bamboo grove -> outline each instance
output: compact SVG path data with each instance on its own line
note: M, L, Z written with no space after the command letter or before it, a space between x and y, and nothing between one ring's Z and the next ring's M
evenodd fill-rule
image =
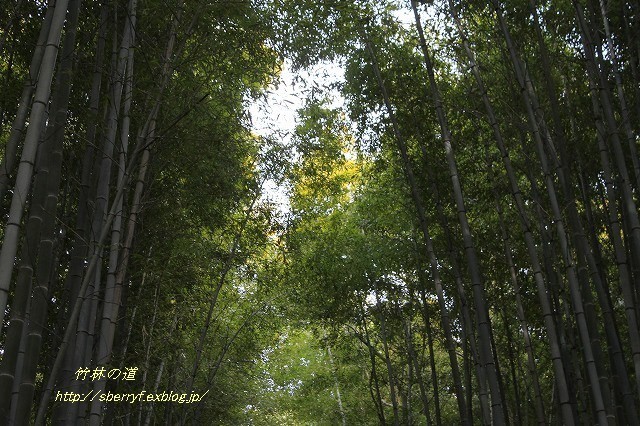
M640 423L640 156L640 3L634 0L472 1L261 1L13 0L0 4L0 207L3 221L0 257L0 424L237 424L634 425ZM336 84L311 81L293 133L260 136L253 131L249 104L278 90L277 77L285 65L297 71L331 62L345 74ZM135 395L143 391L150 395L185 394L191 403L153 398L128 402L75 396ZM268 200L273 185L289 196L284 211Z
M251 134L244 107L249 98L258 94L276 75L278 56L266 44L270 26L257 8L242 1L230 8L215 2L176 2L152 4L132 1L82 2L83 1L3 2L2 43L2 210L3 214L1 308L3 314L0 424L119 424L124 421L136 424L191 424L225 406L224 398L212 392L209 404L174 405L157 403L114 406L100 399L73 401L69 395L91 392L96 395L130 386L130 391L168 389L189 394L213 383L225 356L239 356L233 342L241 342L247 357L256 356L259 338L250 333L249 321L257 321L270 310L255 290L242 295L220 289L230 281L240 281L238 264L249 267L248 254L262 252L271 223L264 203L258 200L262 181L257 168L262 142ZM214 345L203 338L214 331L218 337ZM237 312L219 319L221 310ZM118 377L129 369L130 381Z

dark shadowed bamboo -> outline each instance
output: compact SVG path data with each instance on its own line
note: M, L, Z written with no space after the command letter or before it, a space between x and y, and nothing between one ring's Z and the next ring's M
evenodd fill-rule
M607 7L603 0L598 0L602 19L606 44L606 51L608 58L611 63L611 72L613 73L620 110L622 125L629 149L631 162L633 167L633 174L635 177L635 187L636 191L640 191L640 160L636 146L636 138L631 127L631 120L627 101L625 96L622 78L620 71L621 70L617 56L617 50L613 41L607 13Z
M46 111L50 96L53 76L57 59L61 36L67 12L68 0L57 0L38 76L38 81L31 110L27 131L19 165L6 227L4 231L2 247L0 251L0 325L3 321L8 299L9 289L20 236L20 229L27 200L30 196L34 164L40 136L46 122L47 115Z
M487 387L487 381L486 372L482 365L479 361L478 352L470 309L463 283L461 268L458 259L458 254L455 248L450 224L445 213L436 177L434 175L433 168L427 164L425 168L430 182L432 192L435 197L435 206L439 221L445 238L452 270L456 284L460 306L461 326L461 334L468 343L471 356L475 368L478 385L478 395L482 415L483 423L487 425L491 424L491 413L489 407L489 395ZM421 149L426 162L429 155L423 142Z
M622 237L622 231L618 214L618 202L617 191L614 181L614 177L611 167L610 159L605 139L607 135L601 116L600 110L597 100L597 91L596 84L591 77L589 82L596 129L596 134L602 169L607 203L608 221L610 230L609 234L613 244L617 272L620 288L623 298L630 344L635 372L636 389L640 389L640 331L634 298L633 281L627 255Z
M139 304L142 299L140 297L146 281L148 272L144 271L142 277L135 299L135 300L139 302L135 304L132 310L130 318L128 320L129 323L127 329L127 333L121 345L119 356L120 360L119 367L122 370L124 367L124 363L127 356L127 353L131 336L135 323L138 308ZM150 255L151 250L149 250L149 256L147 262L147 266ZM160 278L162 280L162 273Z
M156 124L164 92L171 76L172 64L177 33L177 28L181 15L181 9L173 17L167 45L163 58L162 77L159 89L155 95L154 104L138 137L139 141L144 147L141 157L125 235L121 249L113 244L114 236L112 236L112 251L110 257L110 264L105 297L105 308L109 302L110 312L104 312L101 326L100 337L102 344L99 348L98 357L98 362L106 363L112 355L113 344L121 301L122 291L127 271L139 214L142 210L142 199L145 188L145 182L150 163L150 152L152 144L156 137ZM97 424L101 417L101 405L94 400L92 411L92 421ZM124 128L128 128L128 121L125 113L125 120L123 124L123 141L125 132ZM131 73L132 58L130 49L130 59L128 63L128 74ZM127 81L131 82L132 75L128 75Z
M43 325L46 321L46 315L48 304L47 296L49 283L56 266L53 262L55 256L53 252L57 221L58 194L60 186L62 170L62 154L65 126L67 118L74 55L76 30L81 2L77 0L71 0L61 57L61 63L57 73L56 84L52 97L51 109L52 113L46 129L44 141L40 144L29 219L26 226L26 238L22 248L22 257L17 279L16 292L12 305L12 320L9 326L0 377L0 412L8 413L7 405L11 400L8 394L12 391L14 374L18 375L20 381L19 394L13 414L20 420L13 418L4 419L10 423L25 422L31 406L36 367L39 358ZM34 309L29 318L27 340L22 343L22 337L27 326L26 315L31 305ZM17 364L21 345L24 353L20 373ZM34 268L36 272L36 278L32 301L30 301Z
M492 1L501 29L503 33L521 92L527 113L529 125L545 180L548 195L557 232L562 258L564 263L569 285L571 303L576 320L582 345L582 351L590 383L595 414L598 422L603 425L608 423L599 376L598 369L591 345L591 332L588 326L575 264L569 245L566 228L563 220L553 179L544 147L542 130L535 113L532 99L534 95L530 82L516 53L514 45L502 14L501 7L496 1ZM547 131L544 136L547 141L551 140L550 135Z
M568 228L576 248L579 263L583 258L589 270L582 272L592 280L602 313L609 355L612 361L613 374L609 382L609 375L605 371L604 363L598 354L600 345L597 330L591 327L595 359L599 369L603 394L611 384L621 396L628 420L632 424L637 424L637 415L628 374L611 301L606 280L606 276L597 262L595 253L599 248L597 243L593 248L589 246L579 214L577 210L575 196L571 180L570 168L571 158L568 154L567 143L564 130L560 121L560 114L557 98L557 91L553 76L550 70L547 47L538 24L537 17L534 13L534 27L536 31L542 59L545 85L552 111L554 135L547 134L546 140L549 156L558 177L565 198L566 210L568 214ZM534 92L530 89L530 98L539 118L542 128L544 128L544 114L539 106ZM611 411L609 398L605 396L604 401L607 411ZM583 296L589 296L585 292L590 291L587 285L583 290ZM526 69L524 78L528 80ZM554 146L554 138L558 140ZM591 315L596 315L594 310Z
M116 325L120 302L121 289L116 280L116 275L119 263L124 203L122 197L116 208L117 213L112 225L107 277L103 302L102 315L97 342L97 350L95 362L96 366L105 366L109 364L111 358ZM136 13L134 9L128 19L132 28L131 45L128 52L124 93L124 101L120 135L119 158L117 164L118 173L117 180L117 186L123 185L125 176L126 160L129 141L130 120L130 114L132 99L135 34ZM101 423L103 403L100 399L95 399L91 402L90 415L90 425L97 426ZM94 382L94 394L102 394L106 387L106 378Z
M13 7L13 11L8 18L6 22L3 22L2 29L2 35L0 35L0 53L3 51L6 40L6 36L10 31L15 24L18 19L20 15L20 10L25 0L17 0Z
M182 15L182 2L173 16L163 59L159 89L153 99L152 107L143 128L137 137L146 140L143 151L135 186L131 210L127 223L127 228L122 247L121 261L116 274L116 286L122 287L127 272L138 216L142 209L142 197L144 192L146 179L150 163L150 146L156 135L157 120L165 91L170 80L173 64L173 59L178 56L185 44L197 19L197 13L191 22L183 43L178 49L178 53L174 53L178 32L178 28ZM205 99L205 95L199 102Z
M85 299L85 295L91 281L92 274L98 263L99 253L94 251L88 260L85 274L72 310L54 362L49 374L49 377L43 390L42 395L35 422L35 425L42 425L45 419L45 415L52 391L63 362L64 356L68 347L72 335L75 334L76 327L82 304ZM125 179L122 186L116 188L115 195L101 233L99 237L97 246L104 245L110 232L110 226L117 212L117 204L124 193L132 173L137 163L138 156L143 148L142 140L138 140L137 144L130 157L125 173Z
M631 243L629 248L635 264L640 265L638 239L638 222L636 205L631 194L629 179L621 152L618 130L611 112L611 104L606 79L602 78L597 66L594 51L592 37L586 25L582 10L578 3L574 5L580 26L586 65L595 120L601 164L603 168L607 199L607 205L616 261L621 289L623 295L636 376L636 387L640 390L640 336L639 332L636 306L634 301L633 280L621 235L622 231L616 207L617 203L616 188L606 140L613 147L615 163L618 167L621 183L623 202L622 220L629 232ZM640 280L636 277L636 285Z
M99 107L103 74L104 55L108 25L109 8L107 3L103 3L100 14L100 28L97 39L96 52L91 81L91 86L89 98L89 118L85 135L86 143L80 171L80 188L78 196L76 222L71 245L70 262L64 285L66 292L66 305L72 307L77 297L82 280L88 248L89 223L90 221L89 202L92 198L93 189L92 180ZM65 364L59 381L58 388L67 391L78 388L79 382L73 379L73 373L79 366L75 363L73 351L69 351L65 358ZM69 422L75 419L77 404L60 404L55 409L53 418L55 422ZM71 345L75 346L75 333L71 340ZM66 323L66 315L61 317Z
M430 89L430 96L433 100L444 146L458 214L458 218L462 231L464 249L467 259L467 264L471 279L474 304L476 309L476 319L478 331L479 355L480 362L484 369L488 380L491 399L491 411L493 424L500 425L508 423L507 417L499 382L496 361L498 355L493 353L491 345L492 333L487 301L474 241L468 221L467 214L452 143L452 137L438 86L436 82L434 68L422 27L420 17L415 0L412 0L412 6L421 48L428 76Z
M122 123L121 109L122 105L122 97L126 74L129 52L133 45L135 32L135 23L137 0L129 0L126 15L124 21L123 37L119 47L112 76L113 82L111 87L105 134L102 145L93 215L91 222L90 235L90 253L98 253L101 264L104 247L97 244L105 223L111 190L111 178L118 130ZM91 360L95 343L99 301L101 293L102 277L102 268L98 267L93 273L93 281L89 288L78 323L78 333L76 339L76 366L92 365ZM83 400L78 408L78 421L84 420L86 407ZM119 206L115 205L116 213L114 223L118 218L121 212Z
M561 277L556 267L557 252L551 224L546 205L542 199L537 181L531 169L525 169L525 175L531 186L530 194L535 207L535 211L541 238L541 244L542 260L546 276L549 283L549 290L553 308L552 314L557 324L556 327L563 361L565 366L566 380L569 387L570 405L574 411L573 416L577 423L586 412L585 389L579 358L579 351L575 350L578 346L575 340L576 333L571 314L565 288ZM520 137L522 150L529 159L534 155L527 144L525 130L520 128ZM558 402L554 394L554 403ZM577 415L580 408L580 416Z
M624 30L625 40L629 48L629 53L630 59L628 63L631 70L632 81L635 82L635 86L634 95L635 99L640 99L640 74L638 61L640 50L640 44L636 35L638 34L637 27L638 20L636 16L631 17L633 9L627 4L623 2L620 4ZM636 121L640 119L640 102L635 102L635 111L630 111Z
M615 118L614 109L612 105L611 94L607 77L600 70L601 66L594 53L599 50L599 46L594 43L592 34L585 20L582 6L576 1L572 1L580 30L587 71L594 82L598 82L598 100L600 104L607 132L609 144L613 152L613 163L617 169L620 178L619 185L621 189L621 195L623 202L622 219L629 232L631 242L630 249L632 263L636 268L640 268L640 222L638 210L633 195L630 178L626 164L626 157L622 148L618 125ZM640 281L640 278L636 278L636 287Z
M487 164L489 180L494 183L492 188L496 206L505 256L506 261L515 296L516 308L516 312L524 342L525 349L527 356L527 364L532 383L534 395L534 408L537 422L540 426L546 424L544 405L534 352L530 333L523 306L521 287L517 276L516 267L513 257L510 240L510 236L505 224L503 212L500 202L500 198L488 151L487 149ZM503 309L503 315L508 334L510 334L506 316ZM517 382L514 377L514 392L517 386ZM521 415L519 422L522 422Z
M5 146L4 151L0 165L0 204L2 203L9 188L10 180L10 176L13 172L16 165L17 153L20 140L23 135L33 94L38 82L39 74L45 48L54 14L55 4L55 0L49 0L43 21L30 64L28 76L24 84L17 111ZM4 211L0 210L4 216Z

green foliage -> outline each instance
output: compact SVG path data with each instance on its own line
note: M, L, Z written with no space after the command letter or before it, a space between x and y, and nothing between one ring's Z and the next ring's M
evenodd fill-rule
M611 338L601 321L610 302L628 376L634 381L629 315L636 313L637 288L625 298L620 267L630 265L630 283L638 283L636 229L629 219L639 196L632 155L638 140L638 11L622 0L605 2L613 50L607 43L599 2L584 1L587 25L593 33L601 80L590 83L574 7L582 2L554 1L531 2L418 1L443 109L438 111L408 1L220 1L138 2L130 138L142 141L151 110L159 101L154 139L148 139L151 159L120 311L116 349L110 362L142 368L148 389L209 391L203 403L187 407L157 404L149 414L155 423L266 425L409 424L436 423L436 391L441 425L460 422L443 323L449 320L473 420L481 418L478 347L491 344L512 424L535 418L533 377L539 378L544 421L560 422L554 367L540 297L549 297L575 409L586 425L595 409L585 371L595 363L602 383L610 378L612 415L623 411L612 406L638 389L620 392ZM86 190L90 216L95 190L80 185L83 157L98 165L109 126L104 118L113 100L117 51L127 19L127 0L101 3L83 2L73 61L72 88L64 141L63 182L53 240L58 264L49 291L51 307L37 378L38 396L74 304L68 300L74 289L63 288L76 239L72 230ZM345 80L335 86L346 105L333 109L320 81L299 111L291 141L253 134L247 108L277 81L286 61L296 72L326 60L342 66ZM45 10L44 2L12 1L0 2L0 145L7 141ZM479 341L480 306L470 279L470 251L477 252L494 342ZM531 81L528 90L520 88L494 6L498 5ZM473 74L450 6L454 6L487 90L485 99ZM108 406L105 419L146 416L146 407ZM575 296L567 288L568 267L561 254L575 259L582 286ZM515 172L516 190L509 181L495 137L499 130ZM267 201L268 187L275 185L289 196L284 213ZM631 132L609 177L602 166L614 155L614 136L624 138ZM589 316L593 343L577 339L576 324L583 315ZM539 126L545 159L552 164L549 179L544 174L535 147L537 132ZM531 252L541 257L544 292L536 289ZM98 110L89 108L94 72L102 84ZM106 39L103 66L94 67L101 28ZM576 240L584 232L594 261L590 265ZM434 270L441 274L444 310L436 298ZM565 254L555 227L562 220L569 240ZM461 184L465 212L453 197L452 179ZM603 355L592 362L579 355L589 344ZM136 181L125 190L124 213L127 218ZM527 357L522 324L532 336L532 359ZM472 238L462 234L461 215L468 218ZM118 382L113 391L137 391L130 383ZM516 208L514 190L523 196L523 212ZM533 248L524 241L522 228L533 235ZM602 112L610 112L616 125L602 121ZM173 55L167 63L164 51L173 43ZM604 283L598 301L595 277ZM585 315L575 304L578 300L588 305ZM515 269L510 271L505 252L512 256ZM444 120L453 134L441 134ZM552 210L556 191L560 214ZM615 105L604 105L607 90ZM623 166L629 169L630 183L624 180ZM617 240L612 233L619 223L622 228ZM95 140L85 143L95 125ZM11 197L0 201L4 213ZM488 99L496 117L487 115ZM579 221L569 214L575 204ZM98 266L107 273L105 256ZM448 157L449 141L456 155Z

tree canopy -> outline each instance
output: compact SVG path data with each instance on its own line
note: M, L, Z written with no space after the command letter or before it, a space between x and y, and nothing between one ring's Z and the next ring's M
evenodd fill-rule
M10 0L0 3L0 234L0 424L429 425L583 424L632 425L640 423L640 156L640 6L636 0L457 1L168 0L163 2L128 0ZM289 128L256 129L283 111L274 105L292 83L299 86L300 105ZM324 63L336 76L303 78L304 72Z

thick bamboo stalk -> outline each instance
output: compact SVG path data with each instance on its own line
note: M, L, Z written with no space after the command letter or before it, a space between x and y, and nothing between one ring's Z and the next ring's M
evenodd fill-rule
M98 347L95 363L99 366L107 365L111 361L112 348L120 301L121 288L116 281L116 277L119 261L123 212L124 206L123 199L121 199L116 209L117 213L112 226L108 265L108 271L103 302L103 310L98 341ZM129 143L130 117L132 98L135 33L135 26L136 20L135 9L133 9L128 20L132 28L132 36L131 45L128 51L127 67L124 94L123 118L121 123L117 186L124 184L127 151ZM94 399L91 404L90 413L90 425L99 425L101 422L103 402L98 399ZM94 389L95 395L104 392L106 385L106 379L94 381Z
M12 319L9 326L7 343L5 349L0 377L0 411L8 413L6 406L12 398L7 397L13 386L14 373L24 381L20 387L20 395L16 404L23 398L24 386L28 389L35 378L28 374L34 370L39 358L41 336L38 331L46 314L47 303L37 299L42 287L47 288L52 270L56 268L52 263L56 225L57 199L61 181L62 151L71 84L73 57L75 46L76 28L81 4L80 0L70 0L69 11L62 52L52 103L52 116L48 124L44 139L39 148L39 156L36 162L36 175L29 219L26 228L26 240L22 247L22 257L17 280L16 293L12 305ZM23 329L27 326L25 315L32 303L35 310L30 318L28 342L22 342ZM24 352L23 366L25 374L16 370L21 345ZM37 284L34 289L33 302L29 300L34 267L36 267ZM24 417L24 413L16 408L15 415ZM17 419L9 418L8 423L14 423Z
M75 228L71 245L70 262L64 285L66 292L66 306L73 306L78 294L82 280L88 248L89 224L90 220L89 201L93 199L94 187L92 183L92 176L94 168L95 146L103 73L104 54L109 20L108 21L109 7L108 3L103 3L100 12L100 27L97 40L95 59L91 81L91 86L89 98L89 119L85 136L86 143L80 171L80 189L78 197L78 205ZM74 353L70 351L65 357L64 366L58 385L60 389L77 391L79 385L78 381L73 380L73 372L79 367L75 362ZM53 417L54 422L71 422L76 416L78 404L63 404L56 407ZM75 346L75 333L71 340L71 345ZM66 315L63 315L62 321L66 323Z
M88 260L86 272L79 290L78 295L70 315L68 323L54 362L49 374L49 377L43 390L42 395L35 422L35 425L42 425L45 419L45 414L57 376L62 366L63 360L72 335L75 334L76 326L82 305L85 298L85 294L88 288L99 258L99 253L94 251L92 255ZM134 168L137 163L138 156L143 148L142 141L139 140L136 145L129 160L125 174L125 179L122 186L117 187L116 192L100 236L97 241L97 246L103 246L109 234L111 224L117 212L117 204L124 193Z
M28 77L24 84L18 107L4 151L0 166L0 203L4 200L6 194L9 188L10 175L14 171L19 143L25 129L27 116L32 99L33 93L38 83L40 68L44 54L45 48L45 44L48 38L54 14L55 6L55 0L49 0L43 21L30 64Z
M33 172L37 148L41 133L47 117L46 110L50 97L52 81L58 53L62 31L67 13L68 0L57 0L41 64L28 126L17 175L7 222L3 236L2 248L0 252L0 324L4 320L12 274L20 236L20 230L26 202L30 195Z

